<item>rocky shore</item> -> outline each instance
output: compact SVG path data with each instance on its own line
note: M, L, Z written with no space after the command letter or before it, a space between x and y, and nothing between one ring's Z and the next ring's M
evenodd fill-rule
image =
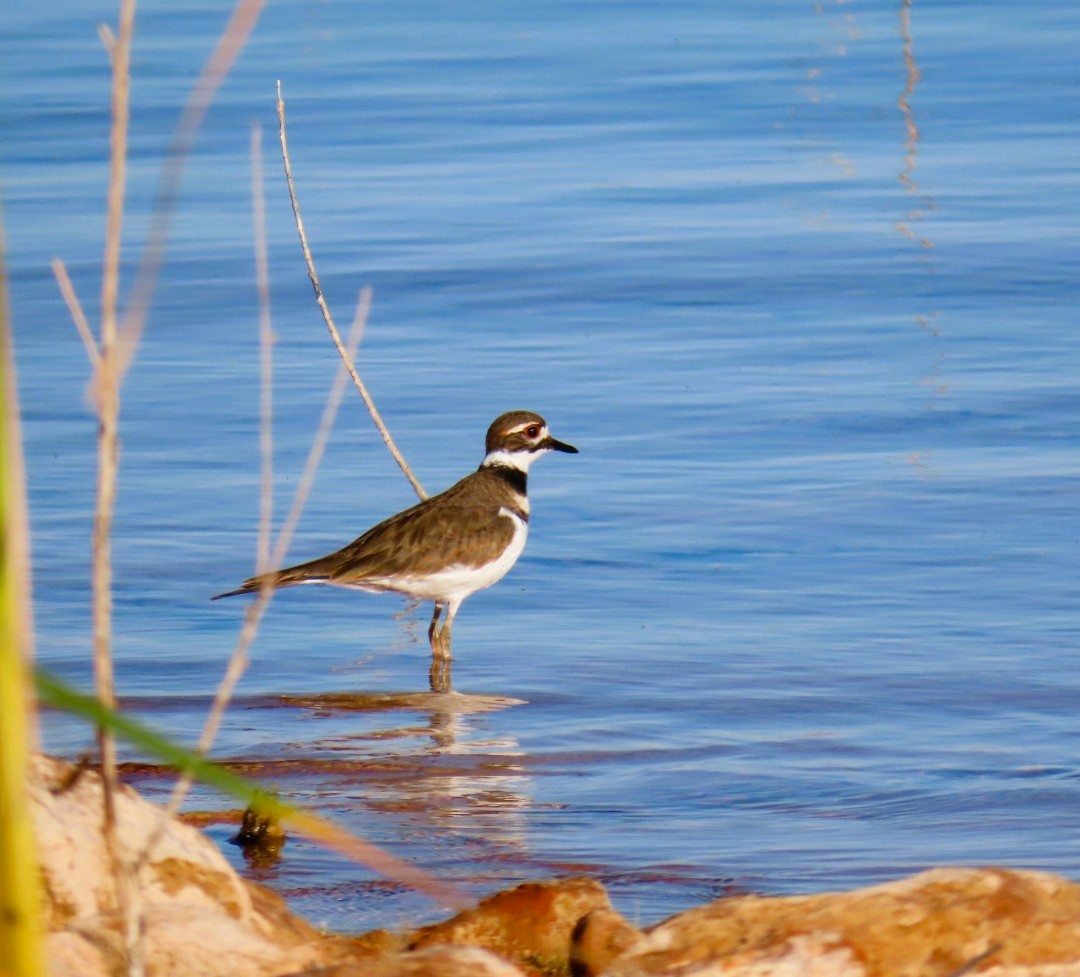
M377 931L358 937L326 935L289 912L280 897L237 876L213 843L193 827L173 822L138 876L146 921L145 942L149 977L523 977L527 975L727 977L953 977L974 973L1005 977L1080 977L1080 885L1047 873L1004 869L939 868L879 886L846 892L777 898L746 896L727 898L686 911L645 930L634 928L612 908L602 884L585 877L529 883L496 894L445 921L408 932ZM36 760L31 787L45 887L50 968L54 977L112 977L121 960L116 897L100 835L101 790L98 776L88 772L70 782L71 765L42 756ZM117 808L121 842L135 850L156 826L160 810L125 788Z

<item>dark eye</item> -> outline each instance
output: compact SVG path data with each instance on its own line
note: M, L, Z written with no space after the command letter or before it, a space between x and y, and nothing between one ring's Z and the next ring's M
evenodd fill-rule
M527 437L530 439L535 439L539 437L540 429L537 425L533 425L528 427L525 432Z

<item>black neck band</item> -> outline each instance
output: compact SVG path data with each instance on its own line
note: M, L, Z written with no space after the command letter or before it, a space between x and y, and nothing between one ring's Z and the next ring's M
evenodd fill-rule
M523 496L527 496L527 473L520 469L510 466L498 464L484 466L490 471L495 474L519 494Z

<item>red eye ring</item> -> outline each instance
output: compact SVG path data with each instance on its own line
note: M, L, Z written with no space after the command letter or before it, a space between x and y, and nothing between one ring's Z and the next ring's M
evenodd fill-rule
M532 425L525 430L526 436L530 439L535 439L539 437L540 432L540 428L536 425Z

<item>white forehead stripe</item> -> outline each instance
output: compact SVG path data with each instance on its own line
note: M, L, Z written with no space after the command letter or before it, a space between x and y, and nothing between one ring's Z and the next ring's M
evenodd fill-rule
M517 426L507 430L504 435L516 434L525 431L528 427L536 426L537 422L535 421L527 421ZM548 433L546 425L541 425L541 434L545 436Z

